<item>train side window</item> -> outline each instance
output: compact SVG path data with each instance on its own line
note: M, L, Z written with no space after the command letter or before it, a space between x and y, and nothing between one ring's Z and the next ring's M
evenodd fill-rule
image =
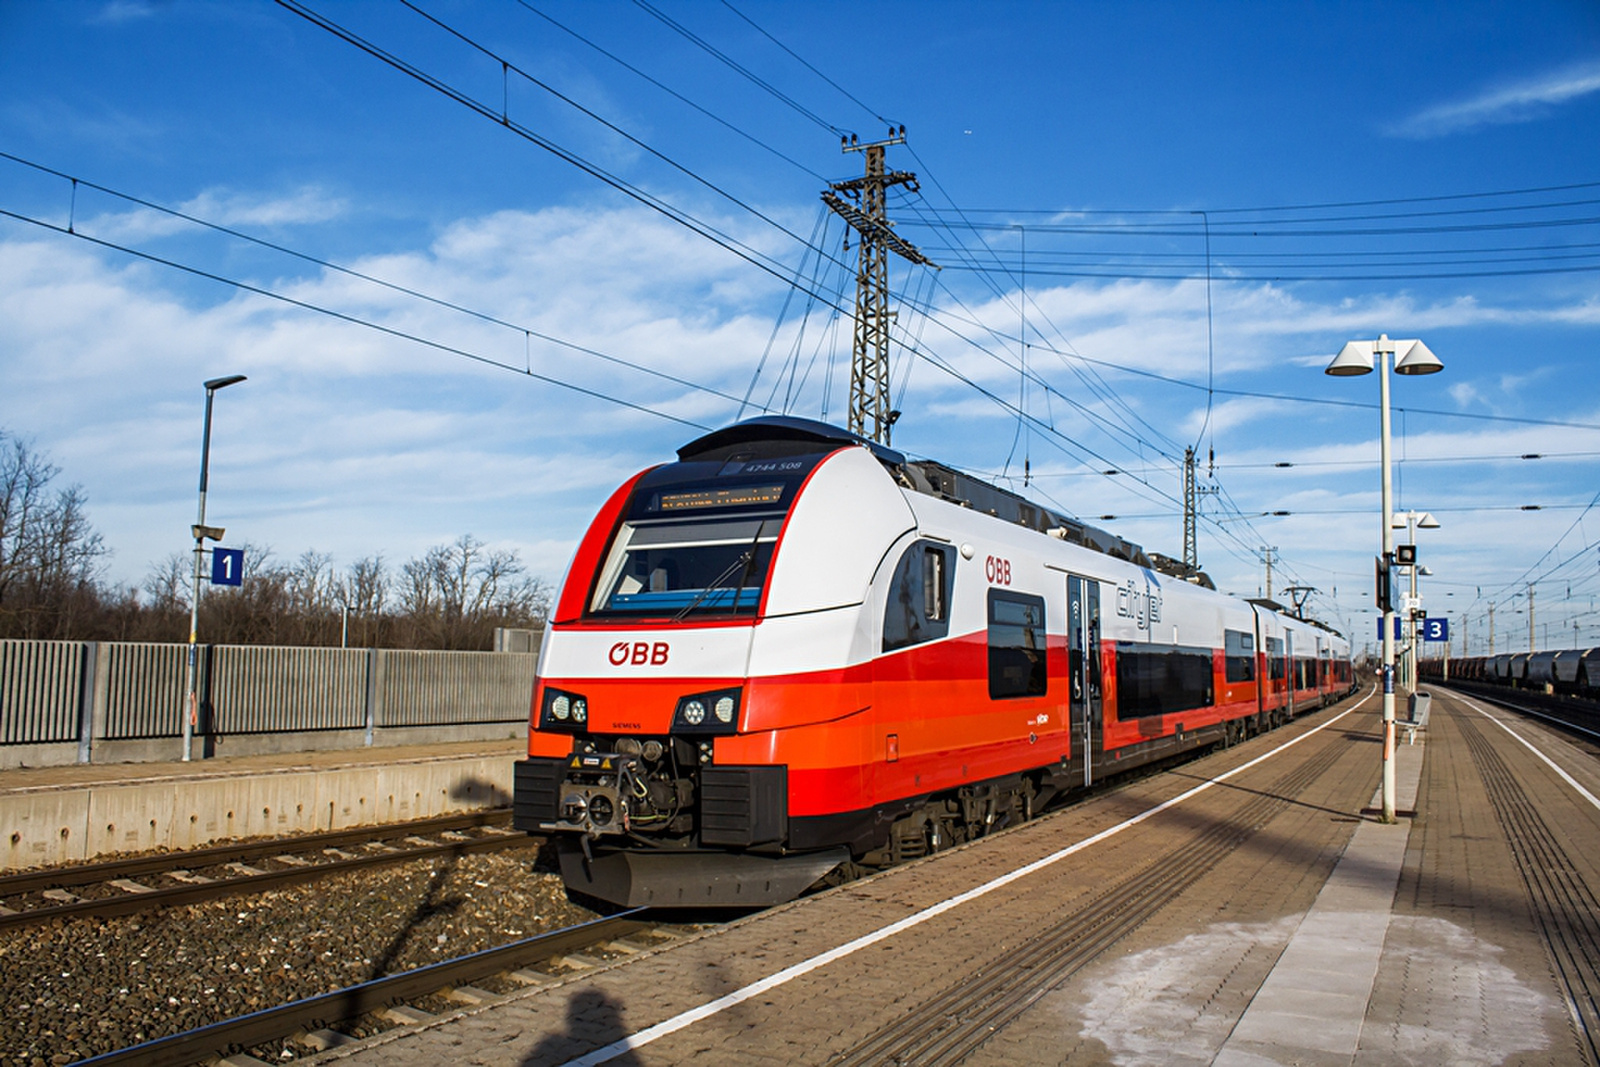
M1211 706L1214 702L1211 650L1201 648L1119 642L1117 648L1117 719L1124 721L1144 716L1156 716Z
M1228 683L1253 681L1255 677L1254 646L1254 635L1246 632L1230 630L1225 630L1225 678Z
M1045 621L1045 603L1041 598L990 589L988 596L988 645L989 694L992 699L1044 695L1048 682L1046 659L1047 641Z
M1282 638L1268 637L1265 640L1268 659L1268 677L1273 680L1282 680L1286 675L1284 660L1284 646Z
M892 577L884 616L882 648L885 652L948 636L949 608L954 569L950 559L954 549L933 542L919 541L906 550L897 564Z

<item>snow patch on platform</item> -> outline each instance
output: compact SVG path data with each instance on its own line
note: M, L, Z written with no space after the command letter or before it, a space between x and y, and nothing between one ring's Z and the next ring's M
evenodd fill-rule
M1129 955L1085 978L1086 997L1080 1009L1082 1038L1100 1042L1119 1067L1212 1064L1257 990L1243 985L1269 961L1276 961L1303 920L1298 915L1267 924L1220 923L1168 945ZM1396 1023L1380 1024L1370 1018L1362 1033L1356 1062L1432 1064L1490 1067L1518 1053L1547 1049L1547 1025L1560 1015L1560 1006L1528 986L1498 960L1503 950L1450 922L1436 918L1393 915L1390 922L1381 967L1404 967L1402 1000ZM1379 1009L1375 1016L1394 1018L1395 1011Z

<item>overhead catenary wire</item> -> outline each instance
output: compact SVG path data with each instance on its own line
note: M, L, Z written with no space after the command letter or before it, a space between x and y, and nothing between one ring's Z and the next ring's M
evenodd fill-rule
M917 338L909 339L902 338L899 342L903 359L902 365L905 369L905 373L909 373L910 368L915 365L915 360L909 358L909 354L914 347L920 349L922 346L920 340L921 332L927 328L929 320L925 317L919 317L915 319L915 324L917 332ZM1025 345L1029 343L1030 339L1026 336L1027 330L1018 331L1023 334L1022 340ZM1028 380L1026 375L1029 368L1025 366L1021 368L1024 383ZM795 294L792 287L786 290L787 295L786 299L792 298ZM1026 295L1019 303L1024 310L1028 305ZM795 278L800 277L803 272L799 270L791 272ZM1019 402L1019 406L1026 407L1027 403L1026 396ZM917 284L919 288L924 284L925 280L919 276ZM1042 394L1047 401L1052 394L1047 391ZM824 288L813 284L811 288L821 291ZM791 365L797 367L798 365L798 357ZM1121 455L1115 449L1111 450L1113 455ZM1058 358L1066 359L1067 357L1057 353ZM1050 417L1043 420L1047 423L1053 421ZM1353 405L1352 406L1356 406L1371 407L1372 405ZM836 306L833 311L837 316L838 310ZM791 381L793 380L793 371L790 371ZM823 293L824 297L833 295L831 294ZM926 305L927 299L923 298L922 302ZM502 116L504 113L505 108L502 108ZM1120 460L1116 465L1121 466ZM800 321L804 321L804 315ZM776 326L774 332L776 335Z
M516 0L519 4L533 14L647 82L735 135L744 139L807 174L819 182L827 182L827 178L807 165L687 97L589 38L554 18L528 0Z
M751 265L787 284L791 280L782 264L698 217L641 188L503 114L494 107L391 53L296 0L275 0L279 5L459 104L558 157L628 197L656 211L725 249ZM717 190L732 202L748 209L741 201L724 191ZM694 175L694 180L716 190L716 185ZM786 235L798 242L798 236L779 226ZM491 51L484 51L498 62L506 62Z
M637 6L662 22L666 26L794 111L837 137L848 135L850 131L829 122L735 60L677 21L668 16L646 0L632 0Z
M479 310L343 265L177 209L82 178L71 175L1 150L0 158L73 183L75 208L77 190L80 186L123 201L352 278L552 344L691 389L711 394L728 401L738 401L737 397L630 360L615 356ZM66 232L77 237L70 223Z
M402 330L330 308L258 285L233 278L78 231L73 232L56 223L0 208L0 216L29 224L127 255L293 306L484 365L507 371L612 404L703 431L709 431L712 427L642 404L612 396L603 391L588 388L575 383Z
M1018 363L1018 368L1022 383L1023 393L1022 399L1019 400L1019 408L1025 407L1026 388L1026 384L1028 380L1026 353L1027 348L1026 325L1026 316L1025 305L1027 300L1026 289L1025 285L1018 286L1021 293L1018 303L1024 305L1024 308L1019 308L1019 312L1025 325L1019 331L1018 343L1024 355L1019 356ZM1206 276L1208 296L1208 301L1207 305L1208 313L1208 351L1211 350L1212 343L1210 339L1211 334L1210 329L1210 320L1211 304L1209 298L1209 293L1211 282L1211 270L1212 258L1209 245L1210 231L1210 218L1202 213L1202 218L1205 225L1205 233L1207 246L1205 260ZM1207 409L1207 417L1206 421L1209 422L1210 408L1211 398L1215 396L1214 385L1214 370L1213 376L1208 378L1207 387L1208 402ZM985 270L969 260L964 260L967 264L972 266L976 270ZM1022 418L1019 417L1018 422L1019 432L1024 423ZM926 321L931 316L925 314L922 321ZM1204 424L1200 432L1203 437L1204 431ZM1005 269L1003 263L1000 268L1003 272ZM927 168L924 164L922 169L926 172ZM814 73L821 74L812 67ZM795 59L800 59L799 55L795 55ZM810 63L805 64L810 69ZM1046 396L1050 395L1047 389ZM784 51L790 51L786 47ZM855 101L859 104L861 101ZM1477 265L1481 266L1481 264L1472 264ZM919 159L919 166L921 162Z
M722 5L823 81L876 119L881 124L893 127L899 124L882 115L785 44L734 6L727 0L721 0Z

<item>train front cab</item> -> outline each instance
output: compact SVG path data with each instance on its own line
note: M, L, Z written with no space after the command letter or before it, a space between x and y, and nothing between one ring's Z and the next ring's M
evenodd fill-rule
M680 450L680 462L647 471L614 494L579 546L542 649L527 760L517 763L515 826L556 834L568 886L620 904L730 904L748 888L786 900L841 860L840 848L796 858L792 844L839 831L826 817L862 806L868 789L863 726L871 703L869 659L859 621L863 596L887 546L913 525L912 515L871 452L804 435L759 441L715 433Z

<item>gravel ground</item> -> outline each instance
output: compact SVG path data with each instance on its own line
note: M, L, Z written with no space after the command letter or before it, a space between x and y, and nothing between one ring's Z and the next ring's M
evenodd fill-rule
M0 1067L51 1067L292 1000L329 991L592 919L596 915L569 902L559 879L531 848L342 874L308 885L111 920L58 920L50 925L18 930L0 941Z

